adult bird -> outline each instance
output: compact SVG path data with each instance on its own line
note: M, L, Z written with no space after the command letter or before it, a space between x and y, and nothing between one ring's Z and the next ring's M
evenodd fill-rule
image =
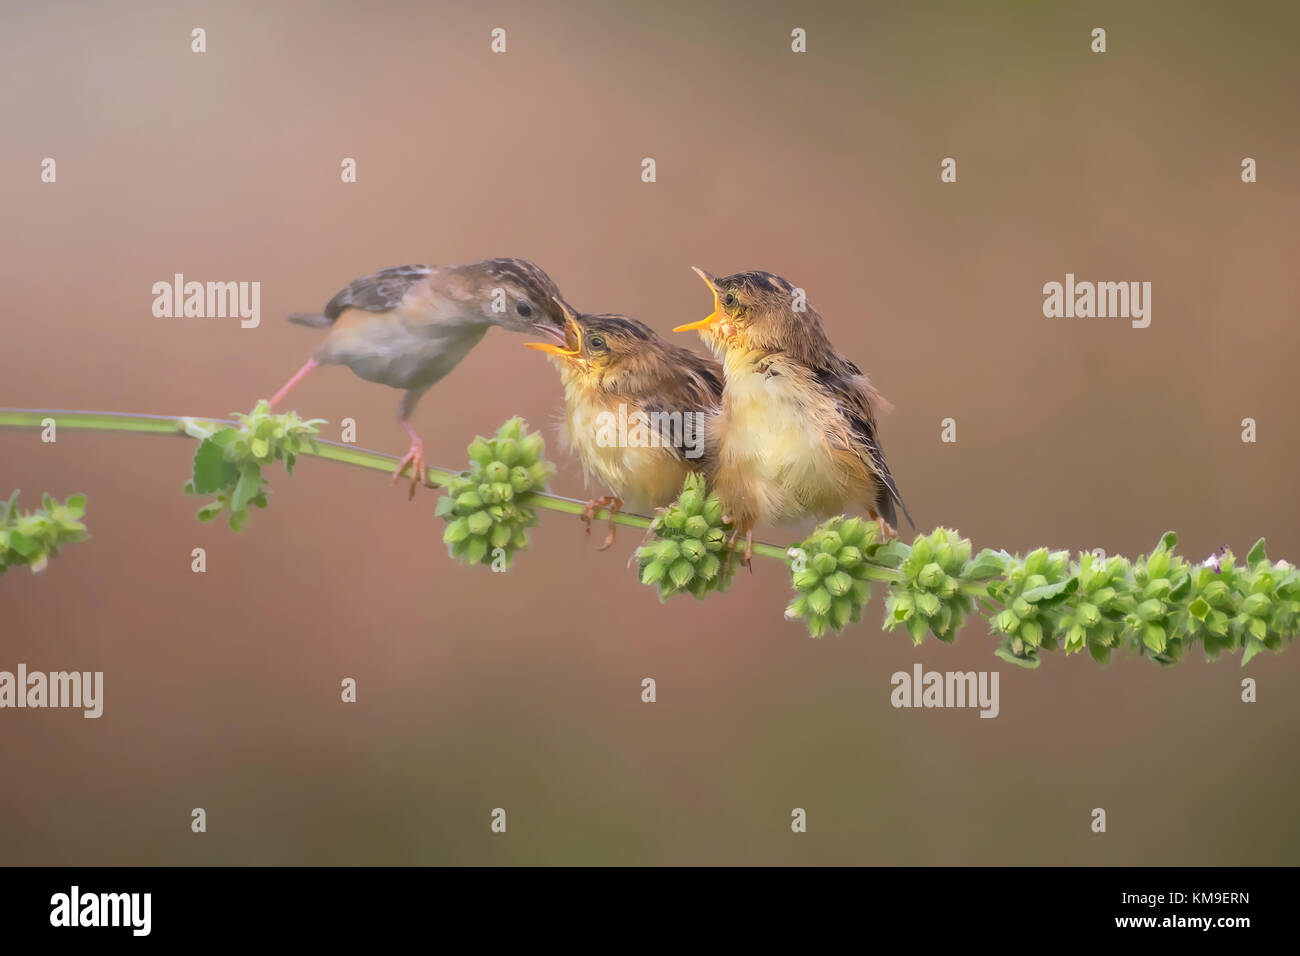
M310 359L269 401L273 409L299 381L319 365L345 365L363 379L405 391L396 417L412 441L393 476L394 485L410 466L410 498L425 475L423 444L409 419L423 394L451 371L493 326L564 340L560 290L542 268L518 258L492 258L464 265L411 265L389 268L354 280L332 298L319 313L292 313L288 321L328 331Z

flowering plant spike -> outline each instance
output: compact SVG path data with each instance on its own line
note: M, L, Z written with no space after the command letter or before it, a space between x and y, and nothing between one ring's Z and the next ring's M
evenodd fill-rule
M86 495L73 495L61 504L48 493L43 495L41 507L29 512L20 512L18 506L19 491L15 490L7 502L0 502L0 576L11 566L27 565L34 574L42 571L47 565L50 558L57 556L62 545L84 540L89 537L82 519L86 509Z
M876 523L839 515L823 523L805 541L787 550L756 542L754 555L782 561L789 567L795 594L786 609L786 619L802 619L815 638L861 620L873 581L885 585L884 630L904 628L917 644L928 634L951 642L970 615L982 613L999 642L994 654L1020 667L1039 667L1044 651L1083 652L1104 665L1118 649L1172 666L1198 644L1209 659L1240 652L1243 666L1264 650L1279 652L1300 632L1300 571L1287 561L1270 561L1262 538L1241 559L1225 546L1199 564L1175 553L1177 535L1165 533L1150 553L1136 558L1036 549L1023 557L988 548L974 554L970 541L947 527L916 536L911 543L882 540ZM62 427L191 435L200 439L186 493L216 496L198 515L208 521L229 508L235 530L246 521L248 506L266 506L263 467L282 460L290 472L297 455L306 454L390 472L394 458L316 438L319 421L274 414L263 401L234 425L171 417L0 408L0 427L40 427L52 415ZM555 468L543 459L543 440L514 417L492 439L476 438L469 448L471 467L458 475L430 468L428 479L446 487L436 512L448 522L443 539L456 559L505 571L516 552L528 546L527 529L536 524L538 508L581 515L582 503L545 492ZM685 592L701 598L732 583L739 559L728 555L734 529L724 518L724 505L697 474L688 478L677 501L648 518L620 513L611 520L648 530L647 539L635 552L641 582L655 587L661 600ZM84 538L84 496L73 496L61 505L47 495L39 512L19 515L15 498L0 506L0 571L21 563L38 570L66 543Z
M214 500L200 508L197 515L200 521L211 521L228 510L230 527L237 532L246 524L250 506L266 508L268 494L262 469L278 461L283 461L287 475L291 475L297 456L309 450L320 453L315 437L324 419L302 420L294 413L272 414L267 401L259 401L249 415L235 413L238 425L196 431L202 440L194 455L192 476L182 490L189 495L214 496Z

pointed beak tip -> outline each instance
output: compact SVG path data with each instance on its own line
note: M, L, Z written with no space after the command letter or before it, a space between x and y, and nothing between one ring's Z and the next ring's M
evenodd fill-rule
M704 319L682 325L674 328L674 332L692 331L702 329L709 325L713 320L716 314L711 314Z
M524 343L525 347L563 358L572 359L576 358L580 354L578 349L571 349L564 346L568 343L563 344L557 343L533 342Z

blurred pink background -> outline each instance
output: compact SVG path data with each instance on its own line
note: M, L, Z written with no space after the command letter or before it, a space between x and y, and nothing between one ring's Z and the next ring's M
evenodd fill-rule
M224 416L270 394L309 356L319 333L283 323L285 313L318 308L350 279L386 266L520 255L541 264L579 308L634 314L661 331L705 315L709 298L689 268L774 270L807 289L835 341L898 407L882 424L889 462L920 527L955 526L981 547L1146 550L1172 528L1189 558L1268 537L1271 556L1296 559L1297 161L1295 7L1280 3L1012 4L579 3L53 4L5 9L0 37L0 242L0 405ZM92 541L69 548L39 577L19 569L0 579L0 668L104 670L106 712L0 711L0 864L852 863L1296 864L1300 650L1255 658L1259 703L1241 704L1238 661L1190 657L1174 669L1122 657L1108 668L1054 652L1035 673L1005 665L978 619L950 646L881 632L879 595L858 627L816 642L783 618L789 575L765 560L722 596L663 604L623 566L638 533L599 555L574 519L548 512L510 575L458 567L447 557L431 491L411 504L379 474L306 459L241 535L193 520L187 441L144 436L0 430L0 496L87 493ZM466 443L516 413L548 431L561 494L581 495L580 472L552 440L561 391L551 366L498 329L422 403L416 418L432 465L463 467ZM402 452L394 392L329 368L301 384L289 404L308 416L357 419L359 445ZM892 709L889 676L919 661L928 669L1001 671L1001 715ZM1042 285L1070 271L1080 279L1153 282L1153 323L1042 317ZM152 317L152 283L186 278L262 282L262 323ZM804 528L764 529L765 541L796 541ZM1108 810L1109 833L1089 832L1091 808ZM957 158L958 183L940 184L939 161ZM489 30L506 28L508 53L489 53ZM1240 182L1241 157L1258 160L1259 183ZM791 808L808 810L809 833L790 833ZM339 183L342 158L357 158L359 182ZM190 808L207 809L208 833L190 833ZM1088 52L1095 26L1108 29L1108 53ZM358 703L339 702L342 678L358 680ZM940 443L940 420L957 419L958 443ZM494 807L507 809L509 833L489 832ZM57 159L58 183L39 181L43 157ZM207 30L207 53L190 53L191 28ZM807 29L808 53L790 52L792 28ZM207 549L208 573L190 572L192 548ZM640 703L645 676L658 681L658 703ZM656 159L658 182L640 182L642 157ZM1258 444L1240 442L1246 416L1258 421Z

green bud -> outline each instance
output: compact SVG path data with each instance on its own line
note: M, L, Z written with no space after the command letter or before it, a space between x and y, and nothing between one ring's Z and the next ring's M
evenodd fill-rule
M512 438L504 438L497 441L496 446L496 454L497 460L507 466L513 466L519 461L521 456L518 442Z
M942 605L938 598L933 593L927 592L918 592L915 597L915 605L918 612L927 618L931 618L938 614Z
M683 558L673 563L669 570L669 575L675 585L679 588L685 587L691 580L694 576L694 568L690 561Z
M932 589L938 585L945 576L943 569L939 563L934 562L930 562L923 567L917 577L917 583L922 587L928 589Z
M813 555L808 563L810 567L823 576L828 575L837 570L837 563L833 555L823 552Z
M679 547L682 555L693 564L703 558L707 552L705 545L701 541L694 539L685 539L680 542Z
M717 526L721 524L723 507L717 496L710 494L706 500L702 512L703 517L707 520L710 526Z
M527 466L531 466L542 458L544 451L544 440L541 434L537 432L532 432L525 437L520 444L521 461Z
M824 583L826 588L832 596L839 597L849 593L852 587L853 579L847 574L841 571L838 571L826 577Z
M702 514L704 503L704 496L697 488L687 487L681 494L678 503L682 509L688 516ZM706 527L709 522L705 521Z
M1152 621L1160 619L1164 616L1164 605L1161 601L1154 599L1142 602L1136 609L1137 615L1144 621Z
M468 516L467 521L468 529L470 533L477 536L485 534L493 525L493 518L486 511L480 510Z

